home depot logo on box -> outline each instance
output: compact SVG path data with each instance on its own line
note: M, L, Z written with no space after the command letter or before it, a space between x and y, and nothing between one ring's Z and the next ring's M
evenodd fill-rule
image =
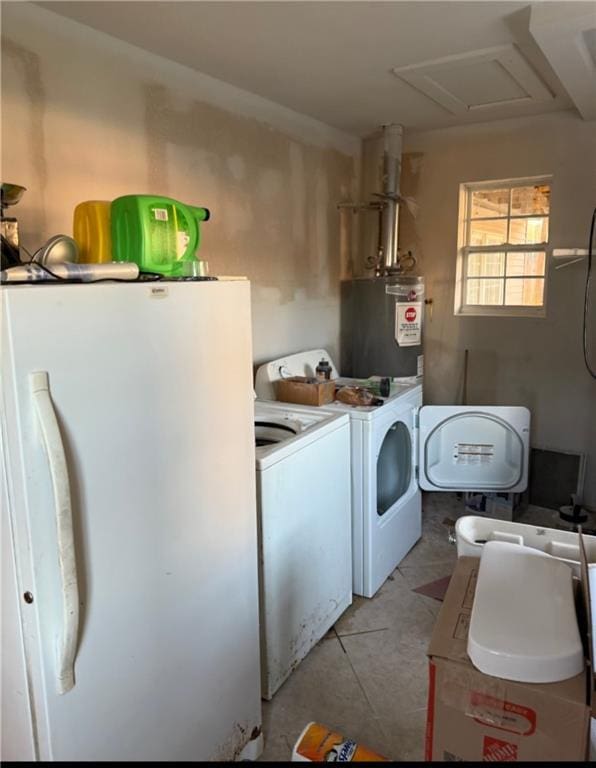
M470 692L470 713L478 723L485 724L520 735L529 736L535 732L537 718L536 713L533 709L520 705L474 690Z
M497 762L510 761L517 761L517 745L489 736L484 736L482 761L493 761Z

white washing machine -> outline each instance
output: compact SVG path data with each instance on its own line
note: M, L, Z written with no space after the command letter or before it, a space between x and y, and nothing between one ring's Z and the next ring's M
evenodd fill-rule
M521 492L527 487L530 413L523 407L422 406L422 385L414 383L393 384L391 393L382 405L374 407L354 407L336 401L322 408L332 413L350 413L351 436L353 593L371 598L421 536L421 489L432 491L467 491L471 490ZM320 359L325 357L332 364L332 379L339 375L327 351L318 349L296 354L270 362L257 370L255 389L260 400L273 400L276 396L274 382L284 376L297 375L312 376Z
M260 562L259 575L262 697L269 700L298 664L338 619L352 601L350 442L350 424L347 414L334 413L296 405L255 401L256 465Z

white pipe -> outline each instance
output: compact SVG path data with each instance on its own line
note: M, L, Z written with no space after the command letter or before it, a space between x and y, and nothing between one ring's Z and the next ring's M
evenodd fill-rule
M399 206L393 198L399 194L402 149L403 127L397 124L390 124L383 127L383 192L386 197L381 217L381 241L383 252L383 260L385 268L389 268L395 266L397 260L398 226Z

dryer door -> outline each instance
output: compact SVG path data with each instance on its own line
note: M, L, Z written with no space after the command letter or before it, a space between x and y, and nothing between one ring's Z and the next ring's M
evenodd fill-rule
M494 491L523 492L527 487L529 444L530 412L525 407L459 406L425 406L419 410L419 484L422 489L432 491Z

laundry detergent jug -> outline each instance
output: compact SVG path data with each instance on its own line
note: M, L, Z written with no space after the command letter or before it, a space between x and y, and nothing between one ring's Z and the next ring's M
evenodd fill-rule
M91 200L79 203L74 209L73 222L73 237L79 248L79 254L78 261L82 263L106 263L112 261L112 252L110 218L110 201Z
M195 261L200 242L200 222L209 220L209 210L203 207L192 207L170 198L146 195L128 195L113 199L111 206L112 250L114 260L137 263L141 271L158 273L172 277L179 277L188 273L185 267L185 263Z

